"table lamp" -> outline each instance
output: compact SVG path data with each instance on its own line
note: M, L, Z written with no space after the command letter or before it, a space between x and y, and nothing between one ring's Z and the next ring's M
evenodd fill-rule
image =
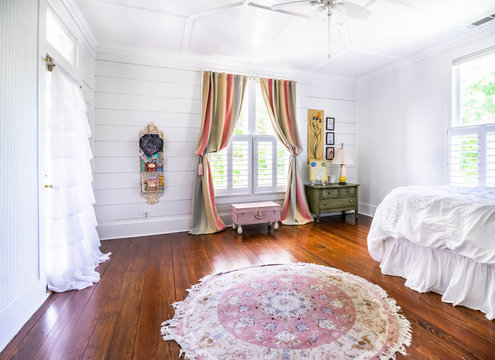
M344 151L344 145L345 144L341 143L341 148L337 148L334 158L331 162L331 164L339 164L340 168L339 185L346 185L346 172L345 165L353 164L353 161L349 154Z

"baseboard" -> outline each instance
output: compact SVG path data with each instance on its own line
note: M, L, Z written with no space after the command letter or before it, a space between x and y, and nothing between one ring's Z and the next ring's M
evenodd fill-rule
M363 203L359 203L359 213L372 217L373 217L376 211L377 207L377 206L371 204Z
M42 280L38 280L19 296L0 313L0 341L0 353L4 349L30 318L39 308L48 297L46 290L46 281Z
M112 239L154 235L179 232L185 231L189 231L191 226L191 215L183 215L185 216L169 217L160 217L135 220L117 221L104 223L100 223L97 227L98 234L101 240L107 240Z

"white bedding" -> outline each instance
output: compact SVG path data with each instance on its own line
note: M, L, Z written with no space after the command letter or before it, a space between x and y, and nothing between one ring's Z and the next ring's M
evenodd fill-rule
M387 195L377 209L368 237L368 248L371 256L379 262L383 273L402 276L407 279L406 285L420 292L433 291L443 294L443 301L467 306L485 312L490 320L495 318L495 188L480 187L470 188L445 186L437 187L414 187L399 187Z

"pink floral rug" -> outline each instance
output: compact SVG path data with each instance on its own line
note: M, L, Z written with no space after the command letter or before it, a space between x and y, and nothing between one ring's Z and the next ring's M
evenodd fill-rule
M395 352L405 353L405 346L409 346L411 341L410 326L393 299L389 298L384 290L362 278L329 267L301 263L295 264L256 266L205 277L200 284L193 286L186 300L174 304L175 316L162 324L163 340L175 340L180 346L185 359L315 359L395 359Z

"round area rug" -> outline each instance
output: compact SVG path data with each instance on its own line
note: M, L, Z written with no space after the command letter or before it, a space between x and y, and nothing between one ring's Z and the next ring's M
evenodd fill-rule
M185 359L384 359L394 359L396 351L405 354L405 346L411 345L410 323L399 313L400 309L384 290L362 278L333 268L311 264L291 264L256 266L205 277L190 289L186 300L174 304L175 316L162 324L163 340L175 340L180 346Z

